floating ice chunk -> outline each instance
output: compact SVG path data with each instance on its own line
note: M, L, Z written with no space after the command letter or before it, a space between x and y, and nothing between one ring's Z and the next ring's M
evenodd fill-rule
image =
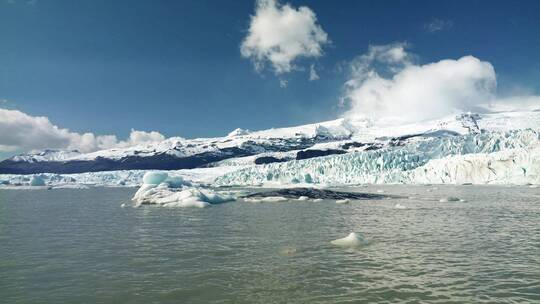
M393 207L396 209L407 209L407 207L398 203L399 204L397 204Z
M313 202L322 202L323 200L324 199L316 198L318 199L314 199Z
M447 202L454 202L463 201L464 203L464 200L462 200L456 197L444 197L442 198L438 201L442 203Z
M168 207L194 207L203 208L208 206L211 204L218 204L236 199L232 195L219 194L213 190L198 188L181 184L181 179L172 180L170 184L165 178L165 182L160 183L159 185L153 184L143 184L135 194L132 199L137 207L143 204L153 204ZM155 183L160 179L150 179L149 181Z
M340 200L336 200L336 203L339 204L349 204L350 202L350 200L348 199L342 199Z
M309 200L309 197L305 196L299 196L297 200L301 201L305 201Z
M30 181L30 186L45 186L45 183L43 179L39 176L33 176L31 180Z
M378 188L377 193L384 193L385 191L381 189L379 189Z
M128 205L126 203L122 203L120 206L122 208L124 208Z
M158 185L165 181L168 177L168 174L163 172L148 172L144 174L143 179L143 183L149 185Z
M342 247L357 247L363 245L367 243L365 239L360 235L356 233L350 233L348 236L343 238L331 241L331 244Z
M261 199L257 198L244 198L242 199L246 202L253 203L261 203L262 201Z
M288 200L287 198L278 196L275 196L271 197L266 197L261 200L263 202L283 202Z

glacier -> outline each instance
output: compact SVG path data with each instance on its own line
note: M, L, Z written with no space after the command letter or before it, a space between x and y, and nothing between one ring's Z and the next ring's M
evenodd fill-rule
M303 160L249 167L225 174L217 178L215 183L219 185L246 185L309 184L344 185L359 184L412 183L469 183L482 184L489 183L536 184L540 182L540 148L538 131L529 129L504 132L487 132L458 136L427 139L399 147L387 147L374 151L364 151Z
M163 176L167 176L167 189L179 189L190 184L195 188L207 189L224 186L307 186L380 184L540 184L540 111L508 111L481 113L460 113L436 120L399 125L366 119L341 119L296 127L253 131L238 129L221 138L195 139L171 138L159 143L123 149L113 149L84 154L74 151L47 150L13 157L10 161L21 165L38 168L43 164L98 164L90 172L66 173L0 174L0 188L46 187L138 187L144 184L164 185ZM203 160L200 167L183 169L150 170L146 169L112 170L128 159L143 160L160 169L163 155L174 157L199 157ZM147 172L157 173L148 178L157 180L143 180ZM101 164L114 164L100 171Z

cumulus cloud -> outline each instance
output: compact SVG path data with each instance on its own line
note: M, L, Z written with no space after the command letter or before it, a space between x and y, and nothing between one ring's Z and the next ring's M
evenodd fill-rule
M56 126L46 117L40 117L32 116L17 110L0 109L0 152L20 150L25 151L38 150L47 148L64 149L74 149L83 152L90 152L105 149L123 147L127 147L161 141L166 138L158 132L148 132L132 130L128 139L122 141L117 139L116 135L96 135L92 133L81 133L72 132L67 129Z
M303 6L296 9L289 4L282 5L276 0L257 0L255 12L251 19L247 35L241 45L241 56L251 59L257 71L262 71L267 63L271 64L276 75L291 72L295 67L295 61L300 58L315 58L323 55L323 45L329 43L328 35L317 23L317 18L315 14L310 8Z
M392 44L381 46L371 46L367 53L353 60L350 66L350 78L345 85L343 101L351 107L345 116L352 117L365 117L375 119L383 118L390 121L409 122L438 118L459 111L465 111L487 103L493 100L496 86L496 76L493 66L472 56L466 56L456 60L450 59L423 65L414 64L414 57L407 52L405 44Z
M424 29L428 32L432 33L449 29L453 26L453 22L450 20L444 20L436 18L434 18L428 23L424 24Z

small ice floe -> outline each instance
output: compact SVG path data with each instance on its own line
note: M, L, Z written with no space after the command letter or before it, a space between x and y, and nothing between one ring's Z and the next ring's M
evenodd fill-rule
M396 209L406 209L409 208L405 206L398 203L393 207Z
M367 242L362 236L358 234L353 232L354 233L351 233L346 237L338 239L331 241L331 244L342 247L358 247L367 244Z
M313 199L313 202L322 202L323 200L324 199L316 198L318 199Z
M269 197L266 197L261 199L262 202L283 202L288 200L287 198L279 196L273 196Z
M539 188L540 186L538 185L536 185L532 184L534 185L529 185L529 188Z
M242 199L244 202L253 203L261 203L262 201L261 199L253 198L244 198Z
M451 196L449 197L444 197L439 200L439 202L443 203L448 202L462 202L466 201L456 197L451 197Z
M120 206L122 208L124 208L128 205L126 203L122 203Z
M143 178L143 184L135 194L132 199L135 203L135 208L143 204L153 204L165 207L193 207L202 208L210 206L212 204L217 204L229 201L235 200L234 196L218 193L210 189L205 189L195 186L179 177L169 177L167 173L157 172L147 172Z
M309 200L309 197L305 196L301 196L296 199L300 201L305 201Z
M340 200L336 200L336 204L349 204L350 202L350 200L348 199L342 199Z
M382 189L379 189L378 188L377 193L383 193L386 192Z

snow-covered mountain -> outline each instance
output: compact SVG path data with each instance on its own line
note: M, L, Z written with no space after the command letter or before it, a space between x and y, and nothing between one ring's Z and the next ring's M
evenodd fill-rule
M159 143L122 149L113 149L84 154L76 151L55 151L49 150L38 153L15 156L0 163L0 174L22 174L53 173L41 175L48 180L67 182L78 179L98 184L101 178L108 184L136 184L145 172L137 170L180 170L175 172L186 178L222 185L258 185L268 183L290 184L295 183L336 184L385 183L498 183L513 182L517 183L540 182L540 111L511 111L491 113L460 113L441 119L403 125L388 121L371 121L367 119L340 119L314 124L253 132L240 129L235 130L225 137L192 139L170 138ZM83 173L67 177L70 173ZM100 173L84 172L111 171ZM205 174L213 178L204 178Z
M36 153L19 155L0 162L0 174L66 173L76 173L120 170L151 169L168 170L189 169L207 166L226 159L257 155L263 153L278 153L305 149L320 143L344 140L350 138L354 131L343 119L321 123L289 128L273 129L255 132L236 129L226 137L212 138L186 139L178 137L170 138L156 144L151 144L121 149L112 149L83 154L76 151L69 151L47 150Z

